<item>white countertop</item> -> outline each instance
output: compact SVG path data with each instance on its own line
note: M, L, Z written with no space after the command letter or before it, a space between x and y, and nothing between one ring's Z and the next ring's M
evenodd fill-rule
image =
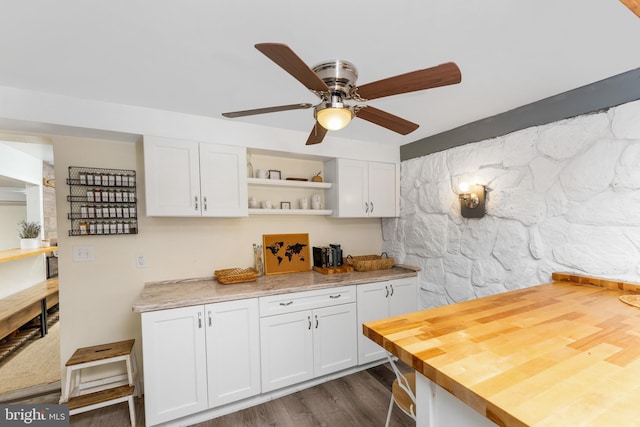
M390 269L361 272L355 272L325 275L314 271L264 276L258 277L257 281L224 285L219 284L213 277L147 283L132 308L134 312L143 312L220 302L241 299L328 288L338 286L353 285L409 277L415 277L420 268L404 265L396 265Z

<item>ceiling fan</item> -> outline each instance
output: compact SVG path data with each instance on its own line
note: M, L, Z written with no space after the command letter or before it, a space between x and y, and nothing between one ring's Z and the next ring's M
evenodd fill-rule
M286 45L277 43L263 43L254 45L257 49L287 72L320 98L320 104L303 103L223 113L224 117L232 118L290 110L314 108L314 115L316 122L307 140L306 145L321 143L328 130L338 130L344 128L354 116L398 133L405 135L417 129L419 125L371 106L367 105L347 105L345 101L365 102L373 99L459 83L461 79L461 71L455 63L449 62L430 68L414 71L362 85L356 86L358 74L354 65L347 61L341 60L324 61L311 68Z

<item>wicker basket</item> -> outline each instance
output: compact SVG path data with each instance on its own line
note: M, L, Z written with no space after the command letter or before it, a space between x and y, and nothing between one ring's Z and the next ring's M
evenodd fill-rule
M221 284L229 284L245 282L255 281L257 276L257 270L253 268L248 268L244 269L238 268L229 268L231 269L216 270L214 274L217 280Z
M347 256L346 261L348 264L353 266L356 271L367 271L387 269L391 268L394 264L394 259L388 257L386 253L381 254L383 255Z

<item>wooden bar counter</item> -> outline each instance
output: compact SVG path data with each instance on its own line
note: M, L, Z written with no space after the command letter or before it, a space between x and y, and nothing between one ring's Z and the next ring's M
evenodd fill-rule
M363 324L363 333L422 374L421 384L436 384L497 425L510 426L640 426L640 309L622 302L619 297L625 294L640 293L640 285L561 273L553 273L553 282L501 294ZM439 426L434 420L434 393L425 393L424 385L418 385L418 425Z

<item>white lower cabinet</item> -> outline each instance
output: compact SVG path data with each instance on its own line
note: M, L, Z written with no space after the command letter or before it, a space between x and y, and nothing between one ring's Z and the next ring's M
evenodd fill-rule
M411 277L361 285L357 285L358 311L357 315L358 331L358 363L362 364L379 360L386 357L385 350L363 335L362 330L362 324L369 321L382 319L406 313L418 311L417 277Z
M377 362L385 357L385 351L362 335L362 323L417 310L417 277L410 277L360 285L353 285L261 297L142 313L142 341L145 387L145 413L147 425L164 423L201 412L223 412L236 405L256 404L283 387L291 386L371 362Z
M262 390L265 392L313 378L313 346L311 326L311 312L296 312L276 316L260 318L261 356Z
M357 346L355 288L349 287L260 298L261 316L279 311L284 313L261 317L260 324L262 391L266 392L352 367L357 364ZM318 308L302 309L314 306Z
M208 399L209 407L215 407L255 395L260 393L259 323L258 306L258 299L247 299L215 304L210 304L205 306L207 317L207 339Z
M142 313L143 358L145 382L145 414L147 425L153 425L199 412L207 409L254 395L260 392L258 331L259 325L257 298Z

